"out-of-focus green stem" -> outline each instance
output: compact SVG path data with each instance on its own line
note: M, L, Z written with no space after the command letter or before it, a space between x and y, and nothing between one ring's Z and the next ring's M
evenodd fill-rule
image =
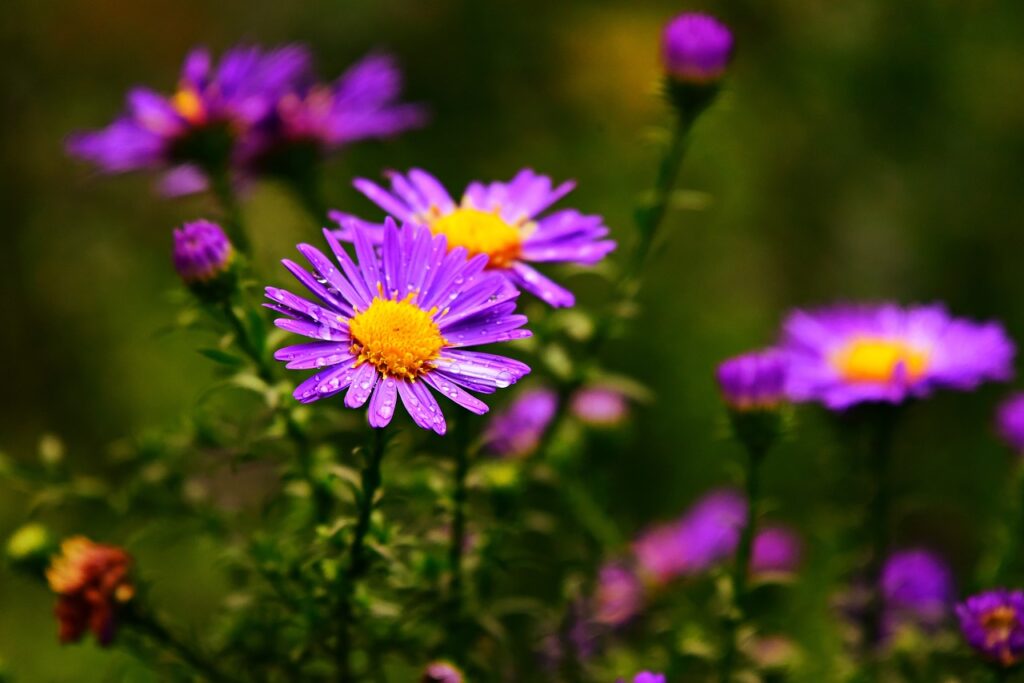
M865 576L867 587L868 602L861 617L862 659L866 680L877 680L880 664L877 658L877 647L881 638L881 623L884 610L884 597L880 584L882 569L889 546L890 492L888 478L889 462L891 458L892 442L898 415L897 409L889 406L877 406L872 417L868 459L870 484L872 491L867 510L867 528L869 535L870 554Z
M1020 551L1022 538L1024 534L1024 459L1018 456L1013 465L1012 474L1009 478L1006 495L1006 503L998 531L999 537L993 540L991 553L980 566L976 583L979 589L996 585L1004 585L1013 569L1013 564Z
M224 671L211 659L175 635L153 615L136 607L127 616L127 623L139 633L147 637L160 647L173 655L196 672L212 683L233 683L238 680Z
M310 487L314 510L314 518L321 523L327 520L331 506L330 493L318 482L314 471L312 449L308 436L297 421L291 408L286 405L281 408L287 436L294 443L299 463L300 473ZM244 323L237 313L231 299L225 299L221 305L221 312L234 333L237 345L246 355L254 365L260 378L270 386L276 382L273 365L261 349L256 347Z
M449 565L451 573L450 594L450 607L453 630L462 619L464 582L463 571L463 559L466 536L466 508L468 495L467 480L470 467L470 456L466 424L455 424L453 441L455 464L452 497L452 518L449 551Z
M251 244L243 221L241 208L233 185L231 181L229 168L209 170L208 175L211 191L219 203L223 212L224 227L232 243L239 251L247 256L251 255Z
M738 651L738 632L746 617L747 607L747 583L754 540L756 536L757 510L760 496L760 470L766 451L748 448L748 459L745 484L747 503L746 519L741 534L735 558L732 581L732 604L724 620L724 638L723 653L720 661L719 676L720 683L727 683L731 680Z
M690 132L696 118L677 110L669 141L661 159L650 199L636 211L636 221L639 233L638 244L620 282L628 294L639 274L654 243L659 229L667 213L685 153Z
M372 429L371 443L366 454L366 460L361 477L361 491L358 502L358 514L352 541L348 550L348 561L340 576L341 581L338 608L338 645L336 654L337 676L338 683L353 683L355 679L351 667L352 642L354 616L352 603L357 584L367 573L370 563L365 547L366 537L369 531L376 495L382 481L381 466L386 446L385 429Z

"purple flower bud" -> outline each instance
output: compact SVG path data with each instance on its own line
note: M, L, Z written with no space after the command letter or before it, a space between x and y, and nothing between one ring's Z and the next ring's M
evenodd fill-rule
M199 285L209 283L229 269L234 253L232 245L219 225L205 220L199 220L185 224L180 228L174 230L173 260L176 271L187 285Z
M802 554L802 543L798 535L788 528L781 526L769 526L758 532L754 540L751 559L750 570L752 574L764 576L772 576L789 575L795 573L799 566Z
M997 429L1002 438L1015 452L1024 454L1024 393L1018 393L1011 396L1000 405L997 414Z
M884 616L885 630L890 631L907 624L929 629L937 627L950 612L954 597L954 587L952 573L947 563L934 553L923 549L911 549L897 552L891 555L886 562L880 579L886 612Z
M971 597L956 607L962 632L968 644L986 659L1004 668L1010 668L1024 661L1024 591L1017 590L995 589Z
M784 400L787 364L785 355L777 349L770 348L765 350L753 352L732 358L720 364L717 371L717 379L723 398L730 408L739 411L774 409Z
M633 676L632 683L666 683L666 677L664 674L648 672L641 672ZM625 679L619 679L618 683L626 683Z
M619 425L628 417L629 406L625 395L621 392L608 387L595 386L579 390L572 398L571 407L573 414L586 424L597 427L614 427Z
M733 53L734 41L731 31L714 17L697 13L685 13L674 18L666 26L663 32L662 49L663 65L670 78L678 82L694 84L706 84L719 80L727 69Z
M594 619L599 623L616 626L626 623L639 612L643 599L643 587L637 576L628 568L621 564L607 564L601 568L598 577Z
M529 455L537 448L544 433L556 413L558 400L555 392L545 388L525 390L507 407L492 418L484 435L487 451L500 457L519 458Z
M451 663L443 661L438 661L428 665L424 671L421 681L424 683L463 683L463 675L461 671Z

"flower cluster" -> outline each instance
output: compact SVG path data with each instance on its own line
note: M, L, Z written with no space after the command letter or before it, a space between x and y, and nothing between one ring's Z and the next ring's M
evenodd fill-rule
M213 189L225 213L231 240L217 223L192 220L173 231L173 267L186 287L222 327L220 347L207 354L229 367L234 385L257 388L268 409L254 443L289 438L296 462L286 461L284 480L309 524L290 508L277 529L295 548L250 548L243 574L264 577L278 601L300 606L255 647L248 633L238 637L249 648L273 646L286 633L311 634L308 641L282 646L295 670L314 670L318 662L298 661L330 652L340 680L357 680L380 654L369 642L387 629L372 625L355 638L356 622L400 611L372 593L394 588L370 566L381 557L393 563L408 596L416 578L443 588L444 633L406 634L423 652L459 653L473 636L493 652L504 628L495 615L467 620L467 599L493 595L504 583L472 572L502 564L503 544L516 534L487 534L468 511L481 482L563 479L564 471L525 458L563 435L582 464L587 439L560 428L563 415L581 424L606 429L626 422L631 407L628 393L598 382L590 362L551 362L547 381L512 395L483 430L456 441L446 562L416 546L414 530L390 526L377 506L382 495L383 432L402 410L418 428L444 436L450 423L436 396L482 416L490 407L480 397L513 386L531 372L531 365L510 356L535 350L513 344L576 314L548 310L576 306L576 296L547 270L550 264L596 267L618 247L602 216L559 205L576 187L524 168L505 181L474 181L454 194L434 174L415 168L386 174L386 184L359 178L352 185L380 210L370 219L349 212L330 211L333 224L322 232L328 249L296 245L305 262L281 261L304 291L267 285L263 305L278 316L273 324L304 339L276 349L272 358L306 375L292 387L269 357L276 341L258 306L246 307L249 262L236 186L259 177L278 177L324 210L309 186L314 169L328 155L361 138L382 138L422 125L424 108L399 102L403 79L391 56L369 55L333 82L319 82L305 47L230 49L218 62L203 48L186 57L175 92L167 95L140 87L127 94L127 110L104 129L74 135L68 141L69 152L106 172L161 171L168 195ZM733 680L741 656L763 671L793 659L794 646L783 636L747 638L748 588L767 581L793 580L803 562L801 536L777 522L757 526L760 459L780 434L791 403L819 403L834 412L867 405L886 408L946 390L973 390L983 383L1012 378L1015 346L1000 323L954 318L943 306L837 305L788 315L773 346L727 359L716 370L716 381L736 435L749 451L746 494L719 487L700 498L678 519L643 530L622 552L581 543L596 577L559 571L563 596L544 647L549 659L571 669L598 651L603 638L638 624L677 579L712 575L722 604L721 680ZM884 532L876 535L861 618L886 638L907 627L934 634L955 614L970 646L997 669L1024 664L1024 592L996 589L956 605L953 574L946 562L930 550L909 549L887 555ZM78 536L66 540L44 575L56 596L61 642L78 642L90 631L104 647L122 625L149 628L143 634L197 673L222 681L217 664L176 640L137 605L130 558L124 550ZM734 34L713 16L685 13L668 23L661 36L666 92L676 109L676 127L654 191L655 198L638 209L640 265L670 204L679 159L697 113L714 99L734 55ZM340 461L334 432L320 427L300 405L337 397L347 409L364 409L373 443L359 477ZM636 304L639 279L627 267L605 318L593 317L590 356L616 317ZM27 568L53 550L44 529L26 526L8 547L9 558ZM998 411L998 432L1015 451L1024 452L1024 395L1014 395ZM422 683L462 683L459 665L425 656L412 660ZM602 527L601 505L574 490L565 494L593 537ZM513 486L488 486L496 518L536 497L507 495ZM476 445L495 457L491 479L469 476ZM881 471L876 486L877 525L889 517ZM636 673L630 683L666 683L666 675ZM519 311L523 291L545 303ZM542 529L554 515L525 513ZM478 658L457 659L472 675Z
M59 636L62 643L78 642L87 630L91 631L100 645L108 645L116 633L118 607L131 600L134 595L134 587L129 578L131 559L122 548L94 543L85 537L77 536L64 541L61 547L61 554L54 559L46 573L50 587L58 596L56 612L60 627Z
M310 145L325 153L355 140L392 135L424 122L422 108L396 103L402 80L390 56L370 56L329 85L317 85L306 48L294 45L272 50L242 46L228 51L216 64L207 49L197 48L186 57L174 94L164 95L144 87L129 91L126 112L104 129L72 135L68 141L69 152L109 173L156 169L166 171L161 190L170 195L190 193L205 188L213 175L229 173L244 177L258 173L274 156L295 145Z

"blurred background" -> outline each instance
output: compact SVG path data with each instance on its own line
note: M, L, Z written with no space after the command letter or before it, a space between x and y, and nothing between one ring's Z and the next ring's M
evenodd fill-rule
M188 48L203 43L218 51L239 42L309 44L326 79L374 48L394 52L407 74L406 99L430 105L432 124L388 142L357 144L329 165L326 192L332 207L374 216L377 210L350 188L353 176L378 177L384 168L426 167L455 191L471 179L507 179L524 165L579 185L564 205L603 215L625 250L632 244L632 205L652 180L666 109L657 96L659 31L663 21L682 10L709 10L734 27L739 51L723 95L698 125L682 176L688 204L670 215L645 275L641 314L607 351L605 365L648 385L654 399L637 411L628 437L592 442L604 503L626 534L679 513L706 488L729 481L736 448L727 439L711 372L723 357L772 342L787 309L841 300L945 301L956 314L1003 320L1015 338L1024 339L1020 258L1024 245L1024 3L1014 0L867 0L855 3L771 0L690 3L646 1L311 0L307 2L167 0L6 0L0 25L0 204L4 237L0 255L0 286L7 301L0 344L5 392L0 417L0 451L17 461L37 458L41 434L58 434L74 467L102 476L102 455L119 436L173 425L211 381L212 369L188 333L160 334L179 311L169 253L173 225L217 212L207 199L159 200L148 176L105 178L64 156L63 139L73 130L103 126L120 111L126 89L138 83L169 91ZM992 435L990 414L1005 388L991 387L972 395L945 395L913 409L896 445L897 543L928 545L949 557L964 578L980 552L978 522L994 515L1007 458ZM835 647L817 626L828 618L827 599L833 502L858 499L833 432L814 409L800 415L799 434L769 459L766 485L779 518L797 525L808 539L808 579L791 603L793 630L814 656ZM145 673L89 644L58 651L50 594L24 580L0 573L0 655L22 681L150 680ZM246 208L260 269L278 283L286 280L277 260L292 256L295 242L317 239L309 221L280 187L255 186ZM189 580L163 589L164 600L200 614L219 589L211 548L187 538L173 544L151 543L145 569L154 583L187 565ZM26 497L0 490L0 537L25 521ZM601 303L608 286L595 275L575 274L568 280L583 305ZM114 540L103 520L51 518L54 528Z

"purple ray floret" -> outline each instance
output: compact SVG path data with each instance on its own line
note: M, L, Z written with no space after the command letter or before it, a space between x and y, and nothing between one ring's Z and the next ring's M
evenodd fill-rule
M607 238L609 231L600 216L583 214L573 209L547 210L575 187L572 181L555 186L550 178L524 168L510 182L470 183L457 203L436 178L419 168L405 174L391 173L389 190L363 178L355 181L355 187L394 219L428 227L434 234L446 234L450 248L462 246L472 255L486 254L488 269L501 273L512 283L555 307L571 306L576 302L573 294L534 268L533 263L556 262L590 265L596 264L615 248L615 242ZM338 233L340 239L351 240L349 225L359 224L375 228L375 240L380 241L382 233L379 224L365 222L347 214L335 212L331 215L342 226Z
M985 381L1004 381L1012 377L1015 348L1001 324L994 322L981 323L951 316L942 305L904 307L887 303L873 306L841 305L814 311L798 311L791 314L784 324L782 347L788 358L786 392L793 401L819 401L830 409L841 410L863 402L900 403L911 398L924 397L939 389L973 390Z
M490 393L513 384L530 371L526 364L504 357L467 348L528 337L525 316L514 313L517 292L499 275L486 271L484 257L467 259L465 249L447 250L446 240L412 224L399 229L388 219L381 248L375 248L363 227L353 227L356 258L352 259L329 231L324 231L334 259L307 244L298 248L312 267L312 273L290 260L283 263L312 294L311 300L274 287L267 287L268 307L286 316L275 321L276 326L314 340L280 349L274 355L290 369L314 369L318 370L294 390L295 399L307 403L345 392L344 404L353 409L367 404L370 426L381 428L389 423L400 400L418 426L443 434L447 425L433 393L439 393L476 414L487 413L487 406L469 392Z

